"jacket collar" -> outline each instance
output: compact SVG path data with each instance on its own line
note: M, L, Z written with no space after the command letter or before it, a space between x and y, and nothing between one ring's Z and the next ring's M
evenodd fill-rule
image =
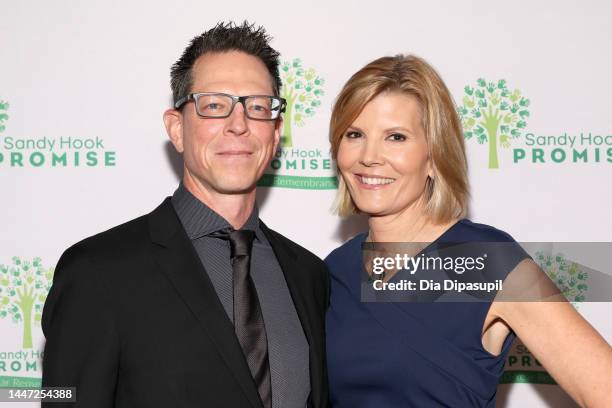
M163 273L194 315L205 333L209 336L254 408L263 408L247 364L235 334L233 324L228 318L209 278L172 204L169 196L148 216L150 237L153 243L155 260ZM295 252L280 235L269 229L264 223L260 222L261 230L268 240L276 256L283 273L310 348L311 398L315 403L314 407L323 406L321 400L323 375L321 337L323 332L313 335L313 308L308 306L313 304L299 279L305 279L308 273L300 271L301 266Z

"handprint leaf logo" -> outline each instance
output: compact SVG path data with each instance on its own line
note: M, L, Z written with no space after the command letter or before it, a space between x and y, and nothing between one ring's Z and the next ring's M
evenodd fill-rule
M306 119L313 116L318 108L321 104L321 98L324 94L323 86L325 82L312 68L305 69L302 65L302 61L298 58L291 60L281 61L280 72L283 85L281 91L281 97L287 100L287 106L283 117L282 144L283 147L293 147L293 138L292 125L294 124L300 127L304 126Z
M587 278L588 280L588 273L582 270L579 264L569 261L560 253L555 255L549 254L540 251L535 254L535 260L567 299L572 302L581 302L585 301L585 294L588 289Z
M0 101L0 132L4 131L6 127L5 123L8 119L9 117L7 113L5 112L7 111L9 107L9 103L5 101Z
M464 132L465 139L476 139L480 145L488 142L489 152L489 169L499 169L498 147L509 148L513 140L518 138L527 125L526 121L530 114L528 108L531 102L522 95L520 91L508 89L506 80L502 79L495 82L487 82L484 78L479 78L474 86L467 85L464 89L462 104L458 109Z
M40 324L42 316L42 311L47 294L51 287L54 269L43 267L40 257L30 261L24 260L19 257L12 257L12 263L8 265L0 264L0 318L11 318L14 324L22 324L23 330L22 345L23 349L32 348L32 332L33 324Z

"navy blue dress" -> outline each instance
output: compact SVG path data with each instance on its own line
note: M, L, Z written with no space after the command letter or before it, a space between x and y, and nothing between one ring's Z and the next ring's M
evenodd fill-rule
M331 298L326 320L328 371L332 407L363 408L431 407L495 407L496 389L503 371L506 357L515 335L511 333L506 339L498 357L482 348L481 333L491 302L432 303L398 302L361 302L362 245L367 234L360 234L332 252L325 260L331 272ZM489 226L461 219L437 239L434 243L475 241L490 242L514 242L508 234Z

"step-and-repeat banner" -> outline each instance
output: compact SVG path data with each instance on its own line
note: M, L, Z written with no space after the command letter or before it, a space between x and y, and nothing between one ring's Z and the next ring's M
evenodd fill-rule
M470 218L508 231L519 241L562 242L612 241L611 192L612 161L611 80L612 5L608 2L517 1L405 2L310 1L306 2L129 2L112 0L88 2L26 0L4 4L0 16L0 174L1 187L0 282L0 387L39 386L44 339L40 327L41 313L57 260L65 248L81 239L150 211L177 187L182 163L165 136L161 113L170 105L169 70L191 38L222 20L248 20L266 26L282 56L283 96L289 101L283 129L284 143L260 183L258 202L265 222L322 257L366 226L363 218L341 219L329 212L337 185L327 139L331 104L347 78L366 63L385 54L414 53L426 59L438 70L451 90L463 122L468 153L471 189ZM524 344L514 343L498 393L498 407L575 407ZM573 300L589 300L588 274L573 266L572 254L553 251L541 263L550 274L575 288ZM612 337L609 303L577 302L574 306L610 341ZM493 112L512 111L512 120L495 127L478 117L478 107L487 105ZM584 258L578 265L592 267Z

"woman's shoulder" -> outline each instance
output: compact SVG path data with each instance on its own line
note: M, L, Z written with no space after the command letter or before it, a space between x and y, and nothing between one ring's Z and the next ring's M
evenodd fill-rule
M490 283L497 279L505 279L506 275L511 271L525 258L530 258L530 256L520 244L508 233L502 230L487 224L476 223L466 219L462 219L457 223L452 235L445 237L444 241L452 243L455 242L468 245L461 245L457 247L466 252L475 256L484 253L487 258L484 275Z
M367 234L366 232L359 234L348 240L348 241L331 251L323 261L331 268L340 264L344 264L347 260L351 259L356 256L360 257L361 245L364 241Z
M473 222L468 219L461 219L446 232L443 237L445 241L470 241L493 242L515 242L514 238L508 233L490 225Z

